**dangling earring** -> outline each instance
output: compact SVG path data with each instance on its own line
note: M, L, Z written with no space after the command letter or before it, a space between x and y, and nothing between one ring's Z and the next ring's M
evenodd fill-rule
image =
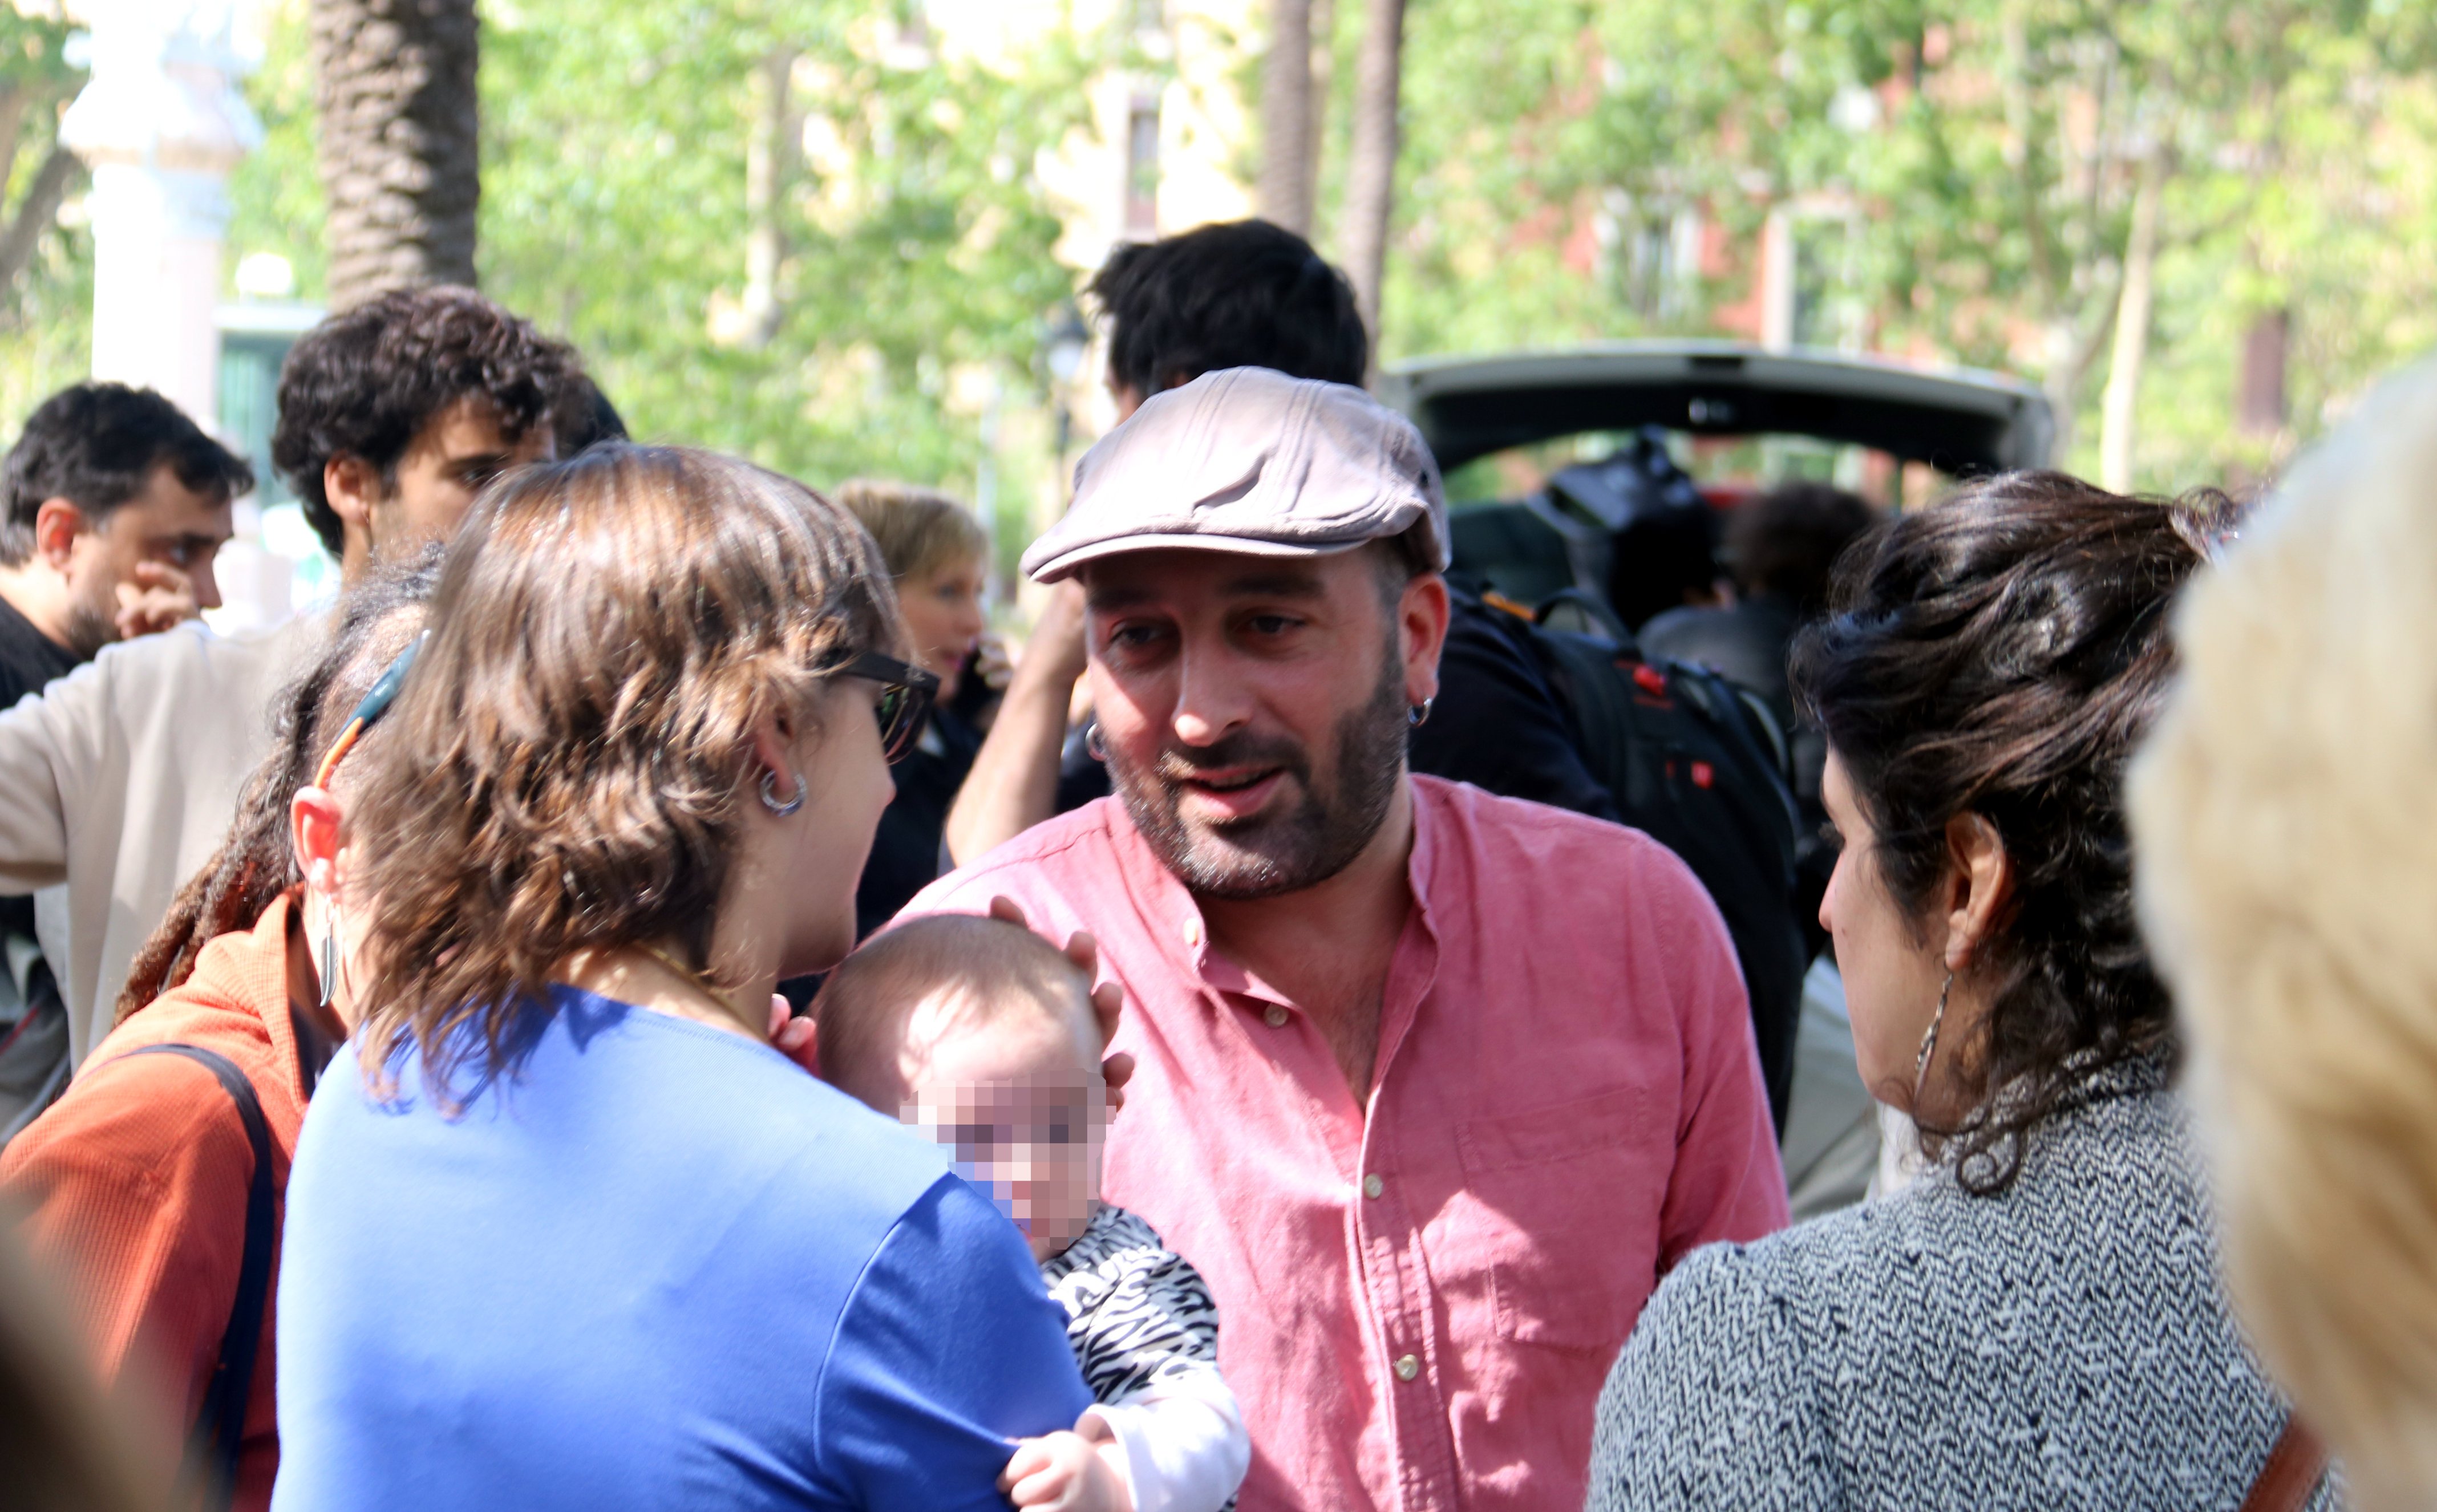
M804 778L799 774L793 777L794 796L782 803L777 797L775 770L765 770L759 788L760 799L768 810L776 816L783 818L797 812L804 805L806 785Z
M324 930L322 939L318 972L320 987L319 1010L324 1013L332 1011L335 995L338 952L336 939L339 910L334 899L325 908Z
M1922 1038L1917 1057L1913 1099L1916 1108L1935 1050L1937 1037L1948 1004L1955 973L1950 969L1946 974L1933 1019Z
M1418 704L1409 706L1408 717L1410 727L1419 727L1425 723L1430 716L1435 697L1423 699Z
M1084 743L1087 754L1096 761L1106 764L1108 756L1101 729L1096 719L1087 723L1084 734Z

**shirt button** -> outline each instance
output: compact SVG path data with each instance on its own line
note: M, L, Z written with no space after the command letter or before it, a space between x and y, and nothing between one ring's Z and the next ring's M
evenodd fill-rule
M1287 1023L1289 1017L1288 1010L1282 1006L1272 1005L1266 1010L1264 1017L1266 1023L1273 1028L1284 1027Z
M1384 1180L1379 1174L1374 1173L1365 1175L1362 1184L1362 1191L1367 1198L1376 1199L1381 1197L1384 1191Z
M1393 1368L1399 1381L1409 1382L1413 1381L1419 1373L1419 1362L1413 1354L1407 1354L1397 1358L1394 1363Z

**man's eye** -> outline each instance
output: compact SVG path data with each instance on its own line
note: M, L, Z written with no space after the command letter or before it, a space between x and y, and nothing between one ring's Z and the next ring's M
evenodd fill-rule
M1290 617L1276 615L1253 616L1247 622L1249 628L1258 634L1267 636L1282 634L1290 632L1299 622Z

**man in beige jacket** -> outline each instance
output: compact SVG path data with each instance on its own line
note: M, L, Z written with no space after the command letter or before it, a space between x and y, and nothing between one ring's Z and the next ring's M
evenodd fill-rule
M37 930L66 1002L71 1064L108 1031L130 965L181 886L219 847L243 784L269 746L268 711L277 688L318 643L324 627L318 615L253 635L221 636L198 624L124 643L0 716L0 894L38 891ZM299 341L283 370L272 455L351 584L375 562L447 537L483 484L502 470L555 456L562 440L581 440L597 400L573 351L470 290L441 288L391 294L329 319ZM9 1107L0 1092L0 1139L35 1108Z

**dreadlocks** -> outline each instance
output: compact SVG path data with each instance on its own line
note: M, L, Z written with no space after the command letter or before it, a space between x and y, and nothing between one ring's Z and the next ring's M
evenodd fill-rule
M123 1020L187 980L204 945L220 934L252 929L273 900L303 881L290 843L289 812L292 796L313 781L319 763L355 707L391 661L419 633L440 572L442 549L436 545L415 559L377 571L346 595L338 607L332 636L317 658L274 701L274 748L248 781L228 835L213 857L181 889L164 920L140 951L115 1006L115 1020Z

